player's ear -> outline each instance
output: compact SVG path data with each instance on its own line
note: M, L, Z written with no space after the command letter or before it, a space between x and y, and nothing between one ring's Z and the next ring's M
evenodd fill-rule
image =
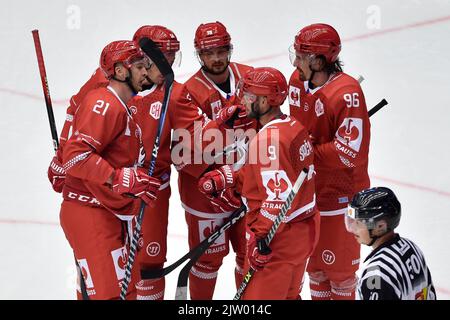
M312 61L311 64L311 66L312 70L317 71L321 71L325 68L326 64L326 61L324 57L322 56L315 56Z
M120 80L125 80L125 79L127 76L128 70L124 66L122 63L116 63L114 67L115 75L116 78Z

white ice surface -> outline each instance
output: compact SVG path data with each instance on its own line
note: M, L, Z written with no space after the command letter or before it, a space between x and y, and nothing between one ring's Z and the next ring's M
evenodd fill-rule
M30 1L18 0L3 3L0 13L0 69L2 73L0 84L0 177L0 272L1 276L0 299L74 299L74 272L72 252L59 225L60 196L51 191L45 172L52 155L50 133L31 34L32 29L39 28L58 130L62 128L67 100L88 78L97 66L101 49L112 40L129 39L138 27L145 24L162 24L172 29L181 41L183 56L182 66L176 72L178 81L183 81L199 67L193 53L193 34L199 23L219 20L226 25L233 38L234 48L233 60L250 63L256 66L271 66L279 68L288 78L293 69L289 62L287 50L300 27L316 22L326 22L336 27L344 41L341 56L347 72L355 76L363 75L366 80L362 84L368 106L372 106L382 98L389 100L389 106L372 118L372 136L370 156L370 171L373 185L385 185L394 189L403 205L403 216L399 232L417 243L425 254L440 298L450 299L449 255L450 227L449 123L450 19L450 4L449 0L349 1L234 1L139 1L135 0L121 1ZM187 251L186 226L176 187L176 174L173 174L169 231L168 262L173 262ZM234 257L230 253L219 273L214 299L231 299L234 294L233 265ZM368 29L367 24L374 6L380 10L380 29ZM71 4L80 9L80 29L70 29L67 23L72 18ZM167 277L166 297L173 299L177 274L177 270ZM376 33L380 34L355 40L355 36ZM303 297L308 298L309 293L306 287Z

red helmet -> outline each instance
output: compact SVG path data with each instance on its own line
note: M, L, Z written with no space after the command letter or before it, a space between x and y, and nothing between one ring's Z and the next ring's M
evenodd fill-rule
M242 96L246 93L254 94L256 96L267 96L269 105L274 106L278 106L282 105L286 98L288 93L288 88L286 79L280 71L274 68L266 67L261 67L248 71L241 80L240 87L240 96Z
M197 29L195 34L194 45L197 51L201 50L227 46L231 46L231 37L227 31L226 27L220 22L217 21L212 23L201 24Z
M295 37L294 43L294 47L296 51L314 54L317 55L323 55L328 63L332 63L336 61L341 49L341 40L336 30L332 26L325 24L312 24L301 29Z
M163 53L168 52L176 52L180 50L180 43L177 38L175 34L170 30L164 26L156 25L151 26L147 25L139 28L135 33L133 37L133 42L134 40L137 44L142 38L146 37L150 39L156 43Z
M114 67L116 63L122 63L128 69L130 68L132 63L138 60L145 58L145 55L141 48L133 41L123 40L112 42L106 46L103 50L101 54L100 61L100 67L108 79L113 77L115 72Z

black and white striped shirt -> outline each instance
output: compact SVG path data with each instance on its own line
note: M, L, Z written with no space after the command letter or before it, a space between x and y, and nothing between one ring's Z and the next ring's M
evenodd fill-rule
M358 284L358 299L363 300L436 300L436 293L432 281L430 272L427 266L422 251L411 241L401 237L396 233L395 236L375 249L364 261L362 274Z

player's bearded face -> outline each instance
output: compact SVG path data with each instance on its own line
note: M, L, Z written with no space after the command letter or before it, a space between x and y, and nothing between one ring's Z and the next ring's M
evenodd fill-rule
M244 105L246 109L247 117L255 119L259 118L260 113L262 113L260 102L260 99L255 95L251 93L244 93L242 98L241 101Z
M299 73L299 77L301 81L306 81L311 80L312 71L310 67L311 62L313 57L309 54L302 53L298 52L296 52L295 59L293 62L293 64L297 69Z
M229 64L230 52L230 48L226 47L219 47L221 48L216 48L205 50L199 51L199 56L203 64L203 69L209 73L216 75L222 74L227 68Z
M147 72L146 66L144 62L140 61L141 62L136 62L132 64L130 70L129 69L131 83L136 92L142 91L142 89L146 82Z

